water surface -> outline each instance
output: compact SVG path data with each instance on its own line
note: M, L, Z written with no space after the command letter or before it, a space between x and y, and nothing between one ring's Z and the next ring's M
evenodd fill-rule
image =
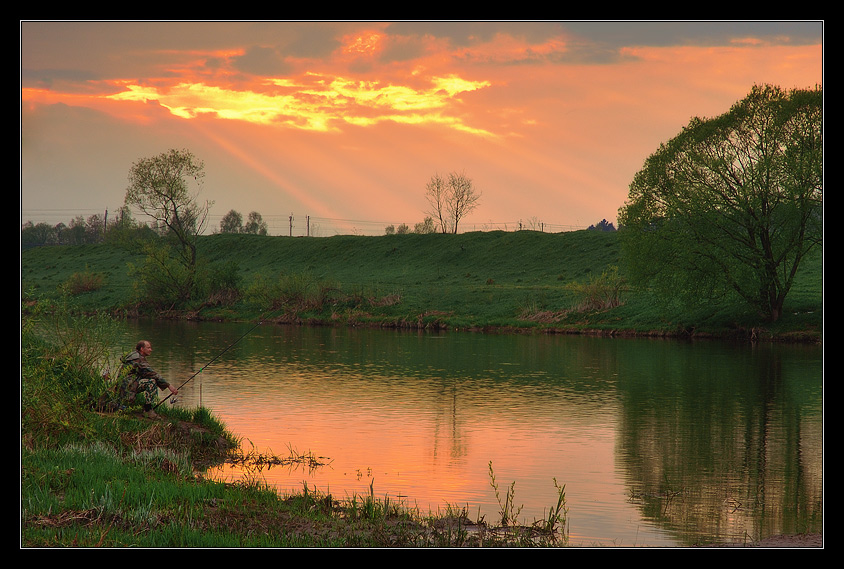
M822 531L823 350L815 346L747 345L643 339L618 339L533 335L500 335L293 327L273 325L139 322L128 326L126 343L143 338L153 342L152 364L177 386L202 369L182 390L177 405L209 407L250 449L284 455L291 449L327 458L329 464L312 472L276 467L260 474L281 492L299 492L304 484L339 497L374 494L399 498L426 511L442 511L448 503L495 522L500 509L490 479L490 463L502 494L515 482L515 501L525 522L541 518L556 501L555 481L565 484L572 544L633 546L682 545L734 538L758 539L772 534ZM245 475L236 469L222 468L213 474L229 481Z

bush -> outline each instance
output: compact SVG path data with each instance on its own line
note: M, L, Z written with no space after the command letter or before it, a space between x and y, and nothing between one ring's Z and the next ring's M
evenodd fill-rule
M239 300L241 293L241 277L238 264L234 261L225 263L219 263L211 265L205 273L204 278L208 302L215 305L229 305Z
M335 286L327 282L315 278L307 274L281 274L278 278L271 279L261 275L256 276L246 293L247 298L252 302L266 309L275 311L283 308L290 314L312 309L320 309L330 300L331 294L337 290Z
M92 292L98 290L102 287L104 280L104 276L99 273L94 273L86 269L84 272L73 273L62 285L62 290L67 294L74 296L88 292Z
M621 294L625 286L625 280L619 276L617 267L611 266L602 272L600 276L591 278L587 283L574 282L567 285L567 289L575 295L576 303L575 309L581 311L596 311L614 308L622 304Z

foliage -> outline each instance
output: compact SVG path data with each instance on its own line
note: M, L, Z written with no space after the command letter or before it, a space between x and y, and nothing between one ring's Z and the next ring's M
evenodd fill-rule
M67 281L63 284L62 288L68 295L75 296L81 294L98 290L102 287L104 280L104 275L100 273L96 273L89 271L86 266L86 271L73 273Z
M283 273L272 279L261 274L256 275L248 287L245 294L246 298L263 309L275 312L283 309L288 315L294 315L306 310L322 308L336 289L335 285L306 273Z
M246 224L243 223L243 217L238 211L231 209L222 219L220 225L220 233L239 233L243 234L268 235L268 226L263 220L262 216L256 210L249 213Z
M435 233L436 231L433 220L430 216L426 216L423 221L415 224L414 229L414 233L421 234L428 234Z
M180 301L187 300L193 291L196 277L197 257L196 244L199 236L204 230L211 203L199 204L198 198L199 189L195 194L190 191L191 180L200 188L204 177L204 164L189 151L173 149L153 157L141 159L132 165L129 174L129 184L125 197L125 204L136 208L153 219L156 225L174 242L174 246L159 251L153 264L170 269L179 276L169 278L170 283L178 281L182 283L178 296ZM160 251L169 252L180 268L176 269L174 264L161 262Z
M502 497L497 483L491 460L489 463L489 470L490 484L493 489L500 508L499 514L500 518L500 523L504 526L515 526L519 524L519 516L522 510L522 506L515 507L515 481L513 481L505 493L504 497Z
M262 216L256 211L252 211L248 215L247 221L243 228L243 233L268 236L268 226L263 220Z
M606 269L597 277L592 277L586 282L576 281L568 284L567 288L574 293L577 311L596 311L612 309L622 304L621 295L625 286L625 281L619 274L617 266L611 266Z
M557 502L549 509L545 518L534 522L532 529L538 531L543 541L550 538L550 543L556 543L561 540L562 544L568 544L568 510L565 492L565 485L560 486L555 477L553 481L557 494ZM515 481L513 481L502 496L495 476L491 460L488 467L490 482L499 505L499 524L505 528L515 528L516 532L512 534L517 538L521 538L531 545L534 533L519 525L519 516L523 506L515 507ZM519 535L524 531L524 536Z
M607 221L606 219L603 219L595 225L591 225L587 228L588 230L611 231L615 231L616 229L612 223Z
M243 218L241 214L232 208L221 220L220 225L220 233L241 233L243 229Z
M675 137L650 156L631 184L628 200L619 213L623 249L632 279L670 298L680 297L690 304L732 294L737 295L771 321L778 319L804 256L822 240L822 158L822 89L785 91L771 86L757 86L726 113L713 119L695 118Z
M105 242L120 243L124 244L133 239L142 238L149 228L139 225L134 221L128 208L123 206L116 216L109 216L107 211L105 216L92 215L85 219L80 216L75 217L68 225L61 223L51 226L43 222L33 224L30 220L21 225L21 246L22 250L40 246L53 245L78 245Z
M242 278L239 265L235 260L230 261L214 263L208 266L206 270L202 271L204 279L204 295L209 303L213 305L231 305L241 297L241 290Z
M31 330L52 347L52 352L55 358L68 361L68 367L80 369L92 369L104 374L115 368L113 339L118 336L118 323L114 318L102 313L83 314L67 303L52 306L49 310L40 310L27 321Z
M66 308L55 308L51 311L38 311L31 317L25 319L21 335L21 400L22 408L21 423L24 431L38 430L47 437L84 436L89 428L81 415L110 388L109 373L117 367L112 355L117 321L104 315L80 315Z
M472 180L462 173L452 172L445 177L435 174L426 185L426 197L430 208L428 213L439 226L442 233L457 233L459 222L468 214L475 209L481 196L481 192L474 187Z
M431 217L426 217L423 221L415 224L413 230L406 224L402 223L397 227L391 224L385 228L385 235L402 235L410 233L423 234L428 234L436 232L433 221Z
M136 291L136 301L161 309L170 309L182 306L193 297L197 283L196 268L181 262L180 256L171 252L174 246L165 241L158 240L142 244L141 250L145 255L139 264L129 263L129 276L133 278Z

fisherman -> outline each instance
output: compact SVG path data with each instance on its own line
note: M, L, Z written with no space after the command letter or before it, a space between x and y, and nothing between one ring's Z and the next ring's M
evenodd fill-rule
M157 394L156 387L162 390L167 389L175 396L178 392L177 388L171 385L150 366L146 358L153 352L150 342L143 340L138 342L134 351L124 358L123 363L129 370L123 386L130 392L144 394L144 403L143 408L145 417L153 419L158 417L152 406Z

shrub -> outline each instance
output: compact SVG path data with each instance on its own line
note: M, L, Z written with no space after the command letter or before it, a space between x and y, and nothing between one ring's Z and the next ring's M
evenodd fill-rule
M258 274L246 292L247 298L254 303L266 309L275 311L284 308L289 314L311 309L320 309L330 300L331 294L337 290L335 286L327 282L315 278L307 274L282 274L273 279Z
M592 276L586 283L574 282L567 285L567 289L575 295L575 310L586 311L607 310L622 305L621 294L625 286L625 281L618 273L618 267L612 266L602 272L600 276Z
M105 278L102 274L89 271L87 268L84 272L73 273L61 286L62 290L67 294L74 296L81 294L98 290L102 287Z

